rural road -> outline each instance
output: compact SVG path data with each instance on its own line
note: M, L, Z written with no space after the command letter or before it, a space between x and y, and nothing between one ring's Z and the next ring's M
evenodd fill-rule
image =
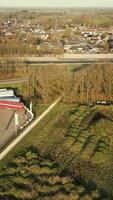
M47 108L34 122L33 120L33 123L21 133L18 137L5 148L2 152L1 154L0 152L0 160L2 160L13 148L14 147L18 144L16 143L19 143L28 133L29 132L44 118L60 101L62 97L62 96L60 97Z
M13 83L17 83L26 82L27 80L27 78L19 78L15 79L12 79L0 80L0 85L8 84Z

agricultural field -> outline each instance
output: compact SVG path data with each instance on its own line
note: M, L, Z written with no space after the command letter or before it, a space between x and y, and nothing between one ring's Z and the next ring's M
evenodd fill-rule
M83 184L82 183L79 179L75 179L70 176L65 170L61 171L60 168L57 163L56 163L51 159L47 157L42 157L39 153L36 147L30 146L32 147L27 148L13 159L12 161L8 163L4 169L0 174L0 199L13 199L18 200L16 199L22 200L26 199L27 200L31 199L35 200L36 199L49 200L49 199L53 200L57 199L64 200L62 199L68 200L79 199L83 200L87 199L91 200L92 199L96 199L94 200L101 198L105 199L101 192L95 188L87 188L87 185Z
M88 190L90 189L99 188L103 197L99 197L96 199L113 199L112 194L113 196L113 138L112 134L113 130L113 106L96 106L73 104L68 104L60 103L54 110L50 112L48 116L25 137L10 153L4 160L1 164L1 174L3 168L7 166L12 160L12 159L23 151L31 146L36 147L41 156L52 158L52 160L60 166L59 169L62 171L66 170L75 179L79 179L83 185L87 185ZM97 198L87 197L87 196L82 199L95 199ZM62 197L57 199L63 199ZM34 162L36 166L38 165Z

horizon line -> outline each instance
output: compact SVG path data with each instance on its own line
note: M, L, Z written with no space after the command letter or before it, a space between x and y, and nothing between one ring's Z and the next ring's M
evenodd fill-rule
M27 8L36 9L79 9L77 8L81 9L79 8L85 8L85 9L89 8L104 9L106 8L111 9L113 8L113 6L104 6L100 7L96 6L71 6L73 7L69 6L71 7L67 6L54 6L56 7L52 6L54 7L50 6L51 7L47 6L41 6L37 7L39 6L34 7L30 6L13 6L15 7L11 6L0 6L0 9L8 9L6 8L12 9L17 8L15 9L19 8L17 9L24 9L22 8L26 9L24 8L29 9Z

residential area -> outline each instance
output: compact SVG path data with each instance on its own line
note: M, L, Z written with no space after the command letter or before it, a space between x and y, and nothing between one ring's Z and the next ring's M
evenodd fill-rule
M92 54L109 53L113 53L113 26L111 23L109 27L109 18L108 21L104 22L104 19L97 19L102 26L95 26L92 21L93 21L93 13L90 17L90 22L87 20L88 16L87 11L83 17L81 12L76 17L76 14L71 15L59 12L58 14L48 13L50 14L49 18L45 13L41 12L37 13L38 12L20 11L22 12L13 13L8 16L4 13L0 13L0 46L2 50L1 54L18 54L23 55L28 54L41 56L50 55L50 56L57 55L63 55L64 53L73 54ZM78 16L81 18L81 23L77 22ZM69 17L65 24L65 18ZM87 19L84 22L84 16ZM106 11L104 14L106 18Z

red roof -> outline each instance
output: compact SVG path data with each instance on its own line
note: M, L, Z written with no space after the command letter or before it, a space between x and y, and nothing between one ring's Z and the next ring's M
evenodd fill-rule
M24 108L24 104L20 102L19 103L17 102L13 102L0 100L0 108L4 108L17 109L23 109Z

